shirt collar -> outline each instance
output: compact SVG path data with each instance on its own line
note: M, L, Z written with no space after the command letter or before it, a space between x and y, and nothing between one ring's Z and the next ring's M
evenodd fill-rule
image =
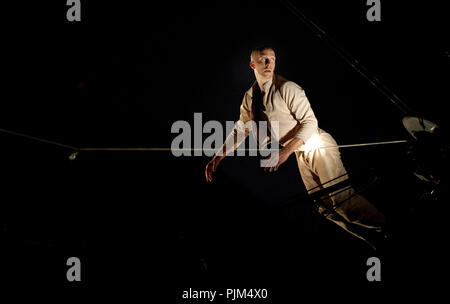
M265 92L268 92L273 82L273 79L270 79L270 80L266 82L263 84L263 88Z

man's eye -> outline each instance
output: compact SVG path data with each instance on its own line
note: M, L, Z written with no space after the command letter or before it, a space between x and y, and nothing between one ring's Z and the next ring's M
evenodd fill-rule
M266 62L264 61L269 60L269 62L275 62L275 58L273 57L269 58L262 58L261 57L260 62Z

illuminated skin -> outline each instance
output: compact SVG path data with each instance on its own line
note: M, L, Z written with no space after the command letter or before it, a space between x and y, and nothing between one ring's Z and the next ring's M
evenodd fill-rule
M263 90L263 84L272 79L274 74L276 63L275 51L271 49L265 49L259 52L255 50L251 55L250 67L254 70L255 78L262 92ZM277 171L280 166L287 160L292 153L301 147L304 143L300 138L293 138L286 146L279 151L278 160L275 156L269 166L264 168L264 170L270 172ZM223 160L226 155L219 156L215 155L207 165L205 169L206 182L212 182L213 178L213 174L222 160ZM270 156L268 160L272 159Z
M273 76L276 64L276 60L275 53L272 49L266 49L260 52L255 51L251 55L250 67L254 70L255 77L258 84L261 90L263 90L263 84L273 78Z

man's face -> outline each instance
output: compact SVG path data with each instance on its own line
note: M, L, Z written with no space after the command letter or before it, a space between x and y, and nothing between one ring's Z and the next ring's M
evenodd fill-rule
M255 71L255 73L262 78L267 79L272 79L275 68L275 52L271 49L266 49L260 52L254 52L252 55L252 60L250 63L251 68Z

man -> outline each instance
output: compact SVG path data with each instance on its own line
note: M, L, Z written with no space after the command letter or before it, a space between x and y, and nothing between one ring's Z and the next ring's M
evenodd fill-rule
M248 129L240 127L251 121L267 121L271 130L270 123L278 122L278 141L283 147L279 152L277 158L272 158L265 170L269 172L276 171L288 158L291 154L295 154L302 179L309 193L331 186L348 178L340 157L336 142L328 133L318 128L318 122L303 89L293 82L289 81L278 75L274 74L276 63L275 51L270 47L262 47L252 50L251 55L250 66L254 72L256 80L252 86L245 94L240 110L240 120L241 124L237 124L221 148L206 166L205 173L207 182L211 182L213 174L224 157L239 146L249 133ZM361 196L356 194L351 187L343 191L335 191L319 205L319 213L357 237L367 241L366 231L371 230L381 232L385 217L369 202Z

